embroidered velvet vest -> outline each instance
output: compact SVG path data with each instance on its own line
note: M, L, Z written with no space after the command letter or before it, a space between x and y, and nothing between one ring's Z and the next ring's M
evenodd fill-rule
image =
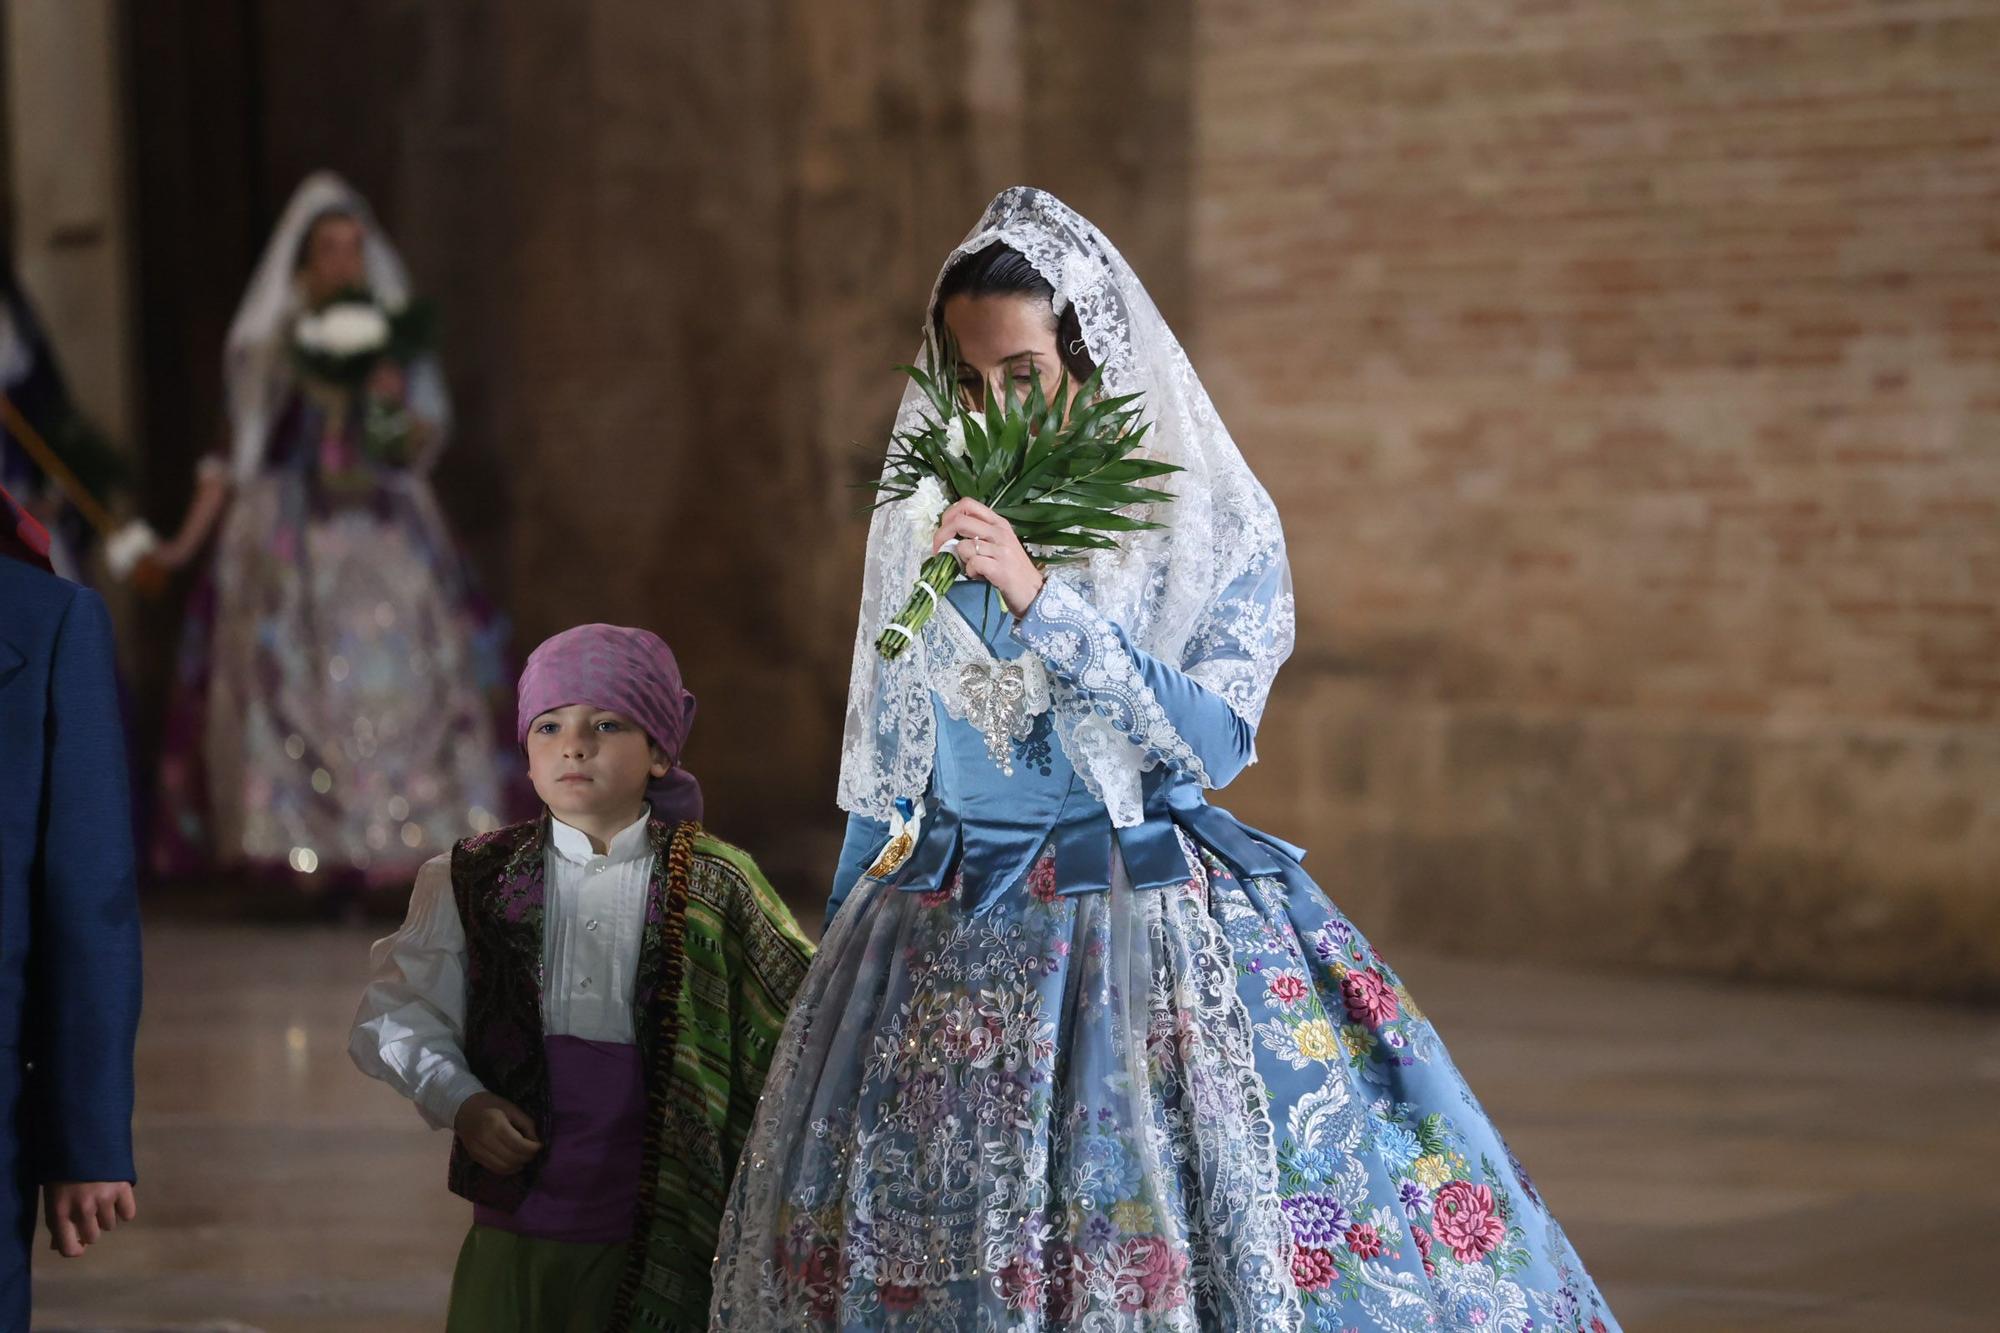
M466 1010L464 1049L472 1071L490 1091L518 1105L535 1123L539 1141L550 1141L550 1093L543 1024L545 873L548 829L546 817L465 839L454 847L451 868L455 900L466 937ZM685 958L681 937L685 927L692 849L699 825L651 820L647 829L655 861L647 896L634 991L634 1028L651 1100L658 1095L677 1039L678 1004ZM543 1162L540 1155L514 1176L498 1176L478 1164L455 1138L449 1170L450 1190L476 1203L511 1212L530 1192Z

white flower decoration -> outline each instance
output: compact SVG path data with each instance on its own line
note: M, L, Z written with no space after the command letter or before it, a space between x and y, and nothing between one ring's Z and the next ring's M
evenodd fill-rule
M927 542L937 529L949 504L948 498L941 485L935 477L925 476L905 502L914 529L919 538Z
M142 520L134 520L127 523L107 540L104 548L106 564L113 577L121 581L128 577L141 560L160 546L160 541L153 529Z
M357 302L342 302L330 306L316 314L308 314L300 318L295 329L295 339L306 351L333 356L350 356L380 350L388 341L390 328L387 316L375 305Z

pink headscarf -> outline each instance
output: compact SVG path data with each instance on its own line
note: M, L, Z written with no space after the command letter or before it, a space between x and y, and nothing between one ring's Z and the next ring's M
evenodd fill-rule
M696 713L696 698L684 688L677 661L668 645L650 630L588 623L545 640L529 657L518 685L517 742L523 745L534 717L551 710L579 703L618 712L634 719L674 765L666 776L650 783L647 794L655 816L666 821L699 820L703 812L701 789L695 778L679 765L679 757Z

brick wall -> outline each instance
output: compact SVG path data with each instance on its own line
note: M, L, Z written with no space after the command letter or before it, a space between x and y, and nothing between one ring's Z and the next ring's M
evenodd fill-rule
M1287 519L1301 599L1301 648L1273 695L1258 766L1223 798L1246 817L1307 845L1326 887L1380 940L1992 996L2000 993L2000 102L2000 2L1963 0L1126 0L1082 6L1050 0L768 0L666 11L649 0L520 7L491 0L371 0L352 6L260 9L255 145L267 211L311 165L342 166L372 195L445 315L463 430L439 478L443 500L527 643L582 619L642 621L670 634L705 699L692 752L722 831L751 845L802 903L817 904L840 825L831 797L863 531L850 484L872 474L935 264L995 189L1023 179L1056 190L1105 227L1144 275ZM216 81L205 47L184 52L190 98ZM180 381L213 396L212 347ZM177 314L147 336L154 350L186 341Z
M1301 647L1270 708L1262 766L1245 779L1238 805L1316 847L1312 865L1365 925L1402 940L1966 994L2000 995L2000 4L1876 0L1271 4L1204 0L1197 7L1193 235L1196 365L1286 515L1301 599Z

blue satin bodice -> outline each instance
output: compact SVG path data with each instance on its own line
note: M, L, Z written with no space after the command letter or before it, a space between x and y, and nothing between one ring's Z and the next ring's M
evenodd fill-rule
M1247 827L1205 799L1204 786L1222 787L1254 759L1254 730L1219 697L1179 671L1134 648L1122 629L1108 621L1058 575L1050 579L1042 595L1018 621L984 582L959 581L938 615L962 615L1000 661L1039 651L1055 686L1080 693L1136 742L1160 740L1160 714L1172 727L1143 780L1144 820L1136 827L1114 828L1107 810L1070 763L1045 711L1025 738L1013 743L1010 775L989 754L987 738L970 722L953 718L935 694L936 755L916 847L882 882L899 890L932 891L958 882L966 910L981 912L1018 889L1045 846L1054 852L1055 892L1069 894L1108 889L1114 851L1136 889L1185 882L1190 872L1177 830L1185 830L1240 874L1286 876L1305 855L1302 849ZM890 839L890 825L884 820L851 815L827 910L829 920ZM1119 677L1129 686L1122 691L1094 691L1084 682ZM1154 725L1148 730L1133 715L1135 693Z

